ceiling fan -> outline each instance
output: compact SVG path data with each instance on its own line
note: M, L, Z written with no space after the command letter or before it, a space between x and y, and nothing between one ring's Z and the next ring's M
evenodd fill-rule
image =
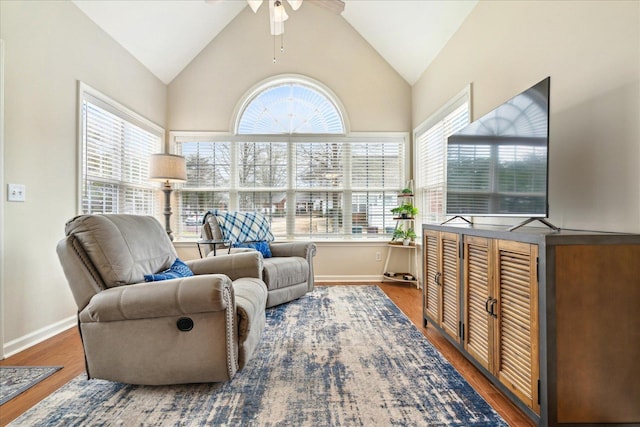
M271 28L271 35L281 35L284 31L284 23L288 18L285 8L283 4L284 0L266 0L269 5ZM341 14L344 9L345 3L341 0L307 0L311 3L332 11L337 14ZM248 3L253 12L256 13L262 4L264 0L247 0ZM294 11L298 10L302 4L303 0L286 0Z
M284 7L284 0L265 0L268 2L270 11L271 31L271 35L281 35L284 31L284 27L283 22L287 20L288 16ZM307 0L307 2L328 10L336 14L340 14L344 11L345 3L343 0ZM257 13L264 0L247 0L247 2L254 13ZM286 0L294 12L299 9L303 2L303 0ZM223 0L205 0L206 3L213 4Z
M270 28L270 32L274 37L274 56L273 61L276 62L275 53L275 36L283 36L284 32L284 23L288 18L284 5L284 0L266 0L269 5ZM336 14L340 14L344 11L345 3L341 0L307 0L307 2L328 10ZM258 13L257 12L265 0L247 0L248 4L254 13ZM294 11L298 10L302 4L304 0L285 0ZM220 2L222 0L205 0L205 2L211 4ZM284 53L284 43L281 37L281 46L280 50Z
M285 0L267 0L269 7L270 22L271 34L275 36L280 35L284 33L284 23L288 18L283 2ZM253 12L256 13L262 4L264 0L247 0L248 3ZM303 0L286 0L294 11L299 9Z

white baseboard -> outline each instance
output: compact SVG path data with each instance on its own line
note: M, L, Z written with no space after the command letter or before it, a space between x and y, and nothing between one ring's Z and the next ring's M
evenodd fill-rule
M319 282L381 282L383 278L382 279L382 275L314 275L314 281Z
M68 329L77 325L77 316L74 315L55 323L8 342L3 345L3 354L5 358L13 355L60 333Z

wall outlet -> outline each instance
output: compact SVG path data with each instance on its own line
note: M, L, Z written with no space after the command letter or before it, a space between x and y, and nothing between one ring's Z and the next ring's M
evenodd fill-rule
M376 261L380 261L382 260L381 253L382 252L376 252L375 255L375 259Z
M24 202L26 199L26 185L22 184L8 184L7 197L9 202Z

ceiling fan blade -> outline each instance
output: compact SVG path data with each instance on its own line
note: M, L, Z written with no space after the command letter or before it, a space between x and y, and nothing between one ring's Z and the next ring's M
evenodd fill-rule
M294 11L297 11L300 7L303 1L304 0L287 0L289 4Z
M257 13L258 9L259 9L263 2L263 0L247 0L250 7L254 13Z

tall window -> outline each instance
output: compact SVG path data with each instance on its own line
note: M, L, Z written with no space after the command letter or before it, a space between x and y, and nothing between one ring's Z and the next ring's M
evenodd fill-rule
M415 144L415 174L416 186L415 190L420 208L420 218L422 222L442 222L445 218L444 208L445 204L447 137L463 128L469 123L469 106L470 88L467 88L416 129L414 136Z
M161 151L163 130L150 122L82 83L80 89L80 112L81 192L80 206L82 214L107 213L154 214L156 197L153 184L148 180L149 172L148 168L150 155Z
M405 181L407 136L403 134L378 133L345 135L344 115L332 95L316 83L298 77L272 81L257 90L245 100L238 116L235 135L174 133L175 151L187 159L188 180L179 191L181 217L178 231L182 238L198 237L199 222L207 211L213 208L261 212L270 218L273 235L286 238L306 237L329 238L378 237L392 231L394 225L390 209L395 206L397 192Z

